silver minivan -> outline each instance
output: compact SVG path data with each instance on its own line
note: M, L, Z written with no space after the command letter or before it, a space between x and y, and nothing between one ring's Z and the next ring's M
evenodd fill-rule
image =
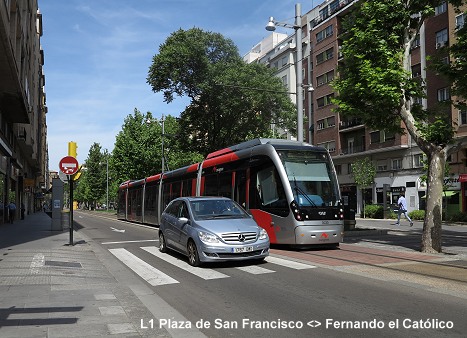
M189 265L198 266L205 262L211 262L254 259L263 260L269 253L270 242L266 231L257 225L254 219L233 200L223 197L181 197L174 200L167 206L162 215L159 231L159 248L160 252L166 252L170 249L188 256Z

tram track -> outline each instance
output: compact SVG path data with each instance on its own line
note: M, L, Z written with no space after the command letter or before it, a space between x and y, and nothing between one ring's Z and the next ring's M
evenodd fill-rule
M391 250L384 248L363 247L355 248L355 245L349 244L341 244L340 250L316 250L293 252L273 249L271 253L282 255L307 261L314 264L318 264L324 267L344 268L348 270L355 266L363 266L385 270L400 273L408 273L412 275L441 279L447 281L467 284L467 260L458 259L442 256L438 257L434 255L396 250ZM450 259L448 260L440 261L440 259Z

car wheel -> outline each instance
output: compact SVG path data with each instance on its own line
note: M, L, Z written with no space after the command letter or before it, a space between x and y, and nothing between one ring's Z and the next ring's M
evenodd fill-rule
M198 251L196 245L193 240L189 240L188 245L187 243L188 258L189 264L196 267L201 265L201 263L199 259L199 256Z
M159 251L163 253L167 253L168 251L168 247L167 249L165 238L162 232L160 232L159 235Z

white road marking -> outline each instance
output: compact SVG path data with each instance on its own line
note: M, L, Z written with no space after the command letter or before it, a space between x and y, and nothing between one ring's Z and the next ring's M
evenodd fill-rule
M149 247L142 247L140 248L163 260L188 272L206 280L224 278L231 277L212 269L204 268L194 267L190 265L185 261L172 256L169 254L162 253L154 246Z
M235 268L238 269L248 273L257 275L258 274L274 273L275 271L264 268L257 266L253 265L251 266L239 267Z
M131 269L150 284L154 286L179 283L178 281L165 274L159 270L155 268L123 248L116 249L109 249L110 252Z
M267 262L298 270L314 268L316 268L316 266L306 264L298 262L292 260L288 260L272 256L268 256L266 259Z
M130 241L121 241L107 242L103 242L101 243L102 245L115 244L134 243L147 242L158 242L158 240L132 240Z
M41 268L44 267L45 263L45 258L43 254L41 253L39 253L34 256L32 261L30 265L30 273L33 274L37 274L39 273Z
M111 230L117 232L124 233L125 231L125 229L118 229L111 227L110 228Z

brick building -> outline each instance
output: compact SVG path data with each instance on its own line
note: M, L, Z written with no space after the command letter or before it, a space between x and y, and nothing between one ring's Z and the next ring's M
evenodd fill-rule
M359 0L327 0L302 16L302 33L303 59L303 83L312 85L314 91L304 91L305 138L310 143L326 147L332 156L335 164L343 197L357 213L361 213L363 202L375 204L383 204L383 194L387 195L389 201L395 203L403 190L406 194L409 210L424 209L424 199L426 187L419 177L423 174L423 154L408 133L401 135L367 128L357 119L346 119L333 112L334 107L331 102L334 92L330 84L336 75L338 65L342 58L339 52L341 43L341 21ZM436 15L424 23L419 38L412 47L412 69L414 77L423 77L427 84L427 99L423 99L421 103L428 108L450 97L448 84L439 76L426 69L427 56L435 53L437 49L454 40L455 29L464 23L464 15L456 12L444 1L441 6L435 8ZM467 151L463 150L447 159L451 169L451 176L445 179L450 183L445 200L448 212L467 211L467 204L463 179L467 177L466 172ZM356 160L368 156L378 169L373 187L366 189L363 193L357 189L351 171L351 164ZM271 62L287 52L290 61L295 59L294 36L288 36L283 43L290 41L289 48L280 50L276 47L267 53L268 57L257 60L276 69L279 77L284 78L284 64ZM448 113L456 127L456 137L467 136L467 112L451 107ZM294 80L295 68L294 62L288 62L290 80L282 80L292 91L295 86Z
M0 159L0 224L6 220L6 215L3 206L13 200L18 207L16 216L20 217L20 206L24 205L26 213L32 212L40 208L44 192L48 187L48 164L45 93L45 77L43 72L44 54L39 40L42 34L42 16L39 11L37 0L6 0L0 2Z

